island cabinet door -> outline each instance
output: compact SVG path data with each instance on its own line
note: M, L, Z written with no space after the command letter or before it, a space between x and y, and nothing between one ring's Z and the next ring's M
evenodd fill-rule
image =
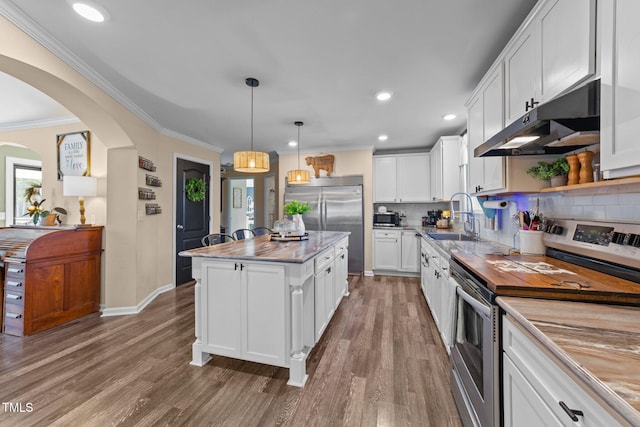
M242 297L243 303L242 312L243 359L279 366L286 366L286 319L287 311L285 302L288 295L288 288L285 277L285 267L281 265L266 265L262 263L242 263L242 274L244 278Z
M208 351L218 355L233 357L241 357L242 353L241 342L241 320L242 276L239 263L235 262L218 262L211 261L203 263L203 281L206 285L201 289L201 315L206 317L201 321L202 327L201 333Z

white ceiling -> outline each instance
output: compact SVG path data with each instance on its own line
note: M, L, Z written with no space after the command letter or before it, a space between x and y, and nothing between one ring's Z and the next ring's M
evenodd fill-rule
M261 84L254 92L254 148L282 153L295 152L286 143L297 136L296 119L306 122L301 131L301 151L327 152L350 147L373 147L377 150L416 149L432 145L438 136L460 132L466 126L464 103L488 67L537 1L533 0L466 0L444 1L412 0L328 0L311 2L303 0L192 0L185 3L171 0L94 0L110 13L109 21L99 24L87 21L73 13L68 0L0 0L0 12L28 32L157 129L224 149L223 162L229 162L233 151L250 147L250 88L245 85L245 77L256 77ZM69 117L68 112L38 92L0 73L0 129L20 123ZM386 103L378 102L373 95L384 88L395 95ZM446 112L458 115L451 123L441 119ZM376 141L381 132L390 135L386 143Z

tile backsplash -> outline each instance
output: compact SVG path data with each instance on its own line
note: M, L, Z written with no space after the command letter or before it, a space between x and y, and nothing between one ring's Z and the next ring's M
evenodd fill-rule
M614 221L640 223L640 193L622 194L612 194L571 196L558 194L542 194L517 195L500 198L511 202L507 209L499 210L497 216L499 227L495 231L485 227L481 227L481 238L497 241L506 245L514 246L514 237L519 228L513 218L519 210L535 210L536 201L537 197L540 202L540 213L547 218L567 218L602 221ZM484 216L474 200L474 209L477 213L483 225ZM517 248L518 244L516 237L515 245Z
M379 206L386 206L387 210L400 213L405 213L405 217L401 221L402 225L420 225L422 221L422 217L427 215L427 211L432 210L449 210L450 206L449 202L436 202L432 203L374 203L374 212L377 212ZM457 209L457 201L456 206Z

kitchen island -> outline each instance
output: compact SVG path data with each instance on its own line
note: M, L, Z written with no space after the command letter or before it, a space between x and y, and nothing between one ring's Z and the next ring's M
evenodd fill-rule
M348 232L310 231L308 241L272 241L268 235L180 252L181 256L192 257L192 274L195 281L195 341L192 346L192 365L202 366L210 360L212 354L288 368L290 372L289 385L303 387L306 381L306 358L326 328L343 296L347 295Z

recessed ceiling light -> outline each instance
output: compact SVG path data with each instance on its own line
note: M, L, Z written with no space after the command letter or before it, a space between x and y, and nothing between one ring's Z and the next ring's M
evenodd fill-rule
M84 18L91 21L100 23L105 21L108 17L108 13L101 7L95 4L88 2L72 2L72 7L74 11Z
M381 134L383 135L379 135L378 138L379 141L387 141L388 139L388 135L387 135Z
M443 119L446 120L452 120L456 118L456 115L454 114L447 114L443 116Z
M294 147L297 146L297 141L289 141L288 144L290 147Z
M387 91L381 91L376 94L376 98L380 101L385 101L389 100L392 96L392 93Z

